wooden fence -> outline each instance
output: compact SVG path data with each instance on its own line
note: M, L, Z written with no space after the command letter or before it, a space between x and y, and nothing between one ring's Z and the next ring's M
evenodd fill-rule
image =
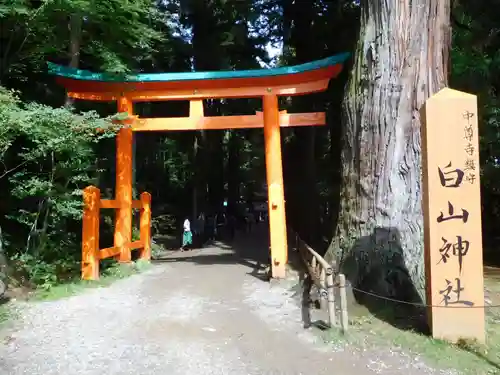
M321 307L326 308L328 312L329 326L332 327L337 326L335 299L335 289L337 286L339 290L340 308L340 326L343 333L347 332L348 326L347 299L346 298L346 280L344 274L338 274L336 284L334 278L334 269L327 261L300 238L298 234L294 232L295 242L295 247L298 251L307 268L307 270L313 282L319 290Z
M101 249L99 249L99 239L100 209L118 209L123 206L118 200L100 199L100 190L94 186L85 187L83 195L84 203L82 238L82 279L87 280L97 280L99 277L99 260L119 255L123 250L129 252L135 249L140 249L140 259L150 260L151 256L151 195L145 191L140 195L140 199L132 201L132 209L140 209L140 240L127 243L123 245L123 248L118 246Z

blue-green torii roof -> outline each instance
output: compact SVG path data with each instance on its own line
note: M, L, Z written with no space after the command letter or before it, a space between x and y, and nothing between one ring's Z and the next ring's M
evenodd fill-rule
M76 69L48 62L48 66L49 74L55 75L60 77L85 81L116 82L165 82L184 81L239 78L258 78L289 75L325 68L343 63L350 57L350 53L342 53L327 58L295 66L266 69L243 70L237 71L219 71L197 72L166 73L128 74L97 73L86 70Z

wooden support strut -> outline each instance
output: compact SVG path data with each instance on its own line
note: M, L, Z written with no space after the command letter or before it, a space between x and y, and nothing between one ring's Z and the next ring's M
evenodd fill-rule
M129 113L129 117L123 121L130 125L134 132L155 131L174 131L207 130L241 129L258 128L264 128L263 112L258 111L253 115L204 116L203 105L203 100L190 100L190 111L188 117L150 118L140 118ZM326 114L322 112L298 113L289 113L285 110L279 112L279 127L322 126L326 125ZM123 122L118 123L123 125Z
M279 119L278 99L276 95L264 95L263 100L264 124L265 152L266 168L268 191L268 202L270 233L271 255L271 269L273 278L285 278L286 274L286 266L288 249L286 223L284 194L281 149L281 141Z
M234 129L263 128L263 112L258 112L254 115L216 116L204 117L203 104L202 100L190 100L190 117L156 118L139 118L135 116L131 118L131 124L133 131L171 131L194 130L211 130ZM288 113L282 110L279 114L279 126L284 127L309 126L321 126L326 125L326 117L324 112L300 113Z

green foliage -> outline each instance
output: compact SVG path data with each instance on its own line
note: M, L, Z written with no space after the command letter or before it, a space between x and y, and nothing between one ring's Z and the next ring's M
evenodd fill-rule
M500 114L500 98L498 94L500 89L500 36L498 32L499 24L495 11L500 9L497 3L489 0L476 1L466 0L456 4L453 10L453 45L451 59L451 86L458 89L478 95L479 110L481 175L483 214L483 226L485 243L487 250L497 246L498 241L497 230L500 219L500 190L497 183L500 178L500 124L498 119Z
M6 305L0 305L0 328L10 317L11 319L11 312Z
M164 251L164 248L160 245L154 242L153 242L151 246L151 253L152 259L156 259L160 258Z
M18 271L26 275L27 279L36 284L47 288L62 278L72 275L79 266L79 229L82 212L82 188L90 184L95 184L97 175L94 147L100 140L114 135L108 120L99 118L95 112L77 114L66 108L55 109L35 103L23 104L15 94L0 87L0 188L7 193L0 212L5 219L0 222L5 229L4 235L8 242L7 251Z
M133 227L132 230L132 241L136 241L140 240L140 229L136 227Z
M75 42L81 47L80 55L87 56L94 67L115 72L124 72L130 69L130 60L124 60L123 56L132 56L136 63L151 56L154 49L154 44L162 39L162 34L149 26L162 17L152 0L130 0L126 1L116 0L95 1L89 0L45 0L36 2L20 0L6 2L0 5L0 31L5 47L0 54L2 71L0 77L5 74L18 76L25 71L28 65L42 70L47 56L67 59L70 43ZM68 32L68 18L75 20L79 26L76 33Z

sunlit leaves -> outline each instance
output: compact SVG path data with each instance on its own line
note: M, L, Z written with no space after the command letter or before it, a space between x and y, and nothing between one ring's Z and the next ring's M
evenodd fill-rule
M68 27L70 17L79 17L82 21L82 30L78 37L81 50L80 56L92 57L89 61L98 69L121 72L130 70L132 60L137 64L141 59L149 57L154 49L154 44L162 40L163 34L151 27L162 16L156 7L154 0L105 0L101 1L89 0L50 0L35 2L17 0L4 2L0 6L1 33L0 42L2 46L0 54L2 71L0 77L22 74L27 64L43 66L46 60L69 61L69 47L71 34Z
M67 225L80 220L82 213L81 189L86 186L95 182L96 174L96 156L94 152L94 143L98 140L112 135L110 121L99 117L93 112L77 114L65 108L53 108L35 103L23 104L10 92L0 88L0 183L3 188L9 186L9 198L6 215L10 220L19 224L18 230L12 242L19 245L19 241L25 242L26 252L37 255L41 259L46 259L56 253L74 256L78 254L78 243L72 242L75 251L69 253Z

